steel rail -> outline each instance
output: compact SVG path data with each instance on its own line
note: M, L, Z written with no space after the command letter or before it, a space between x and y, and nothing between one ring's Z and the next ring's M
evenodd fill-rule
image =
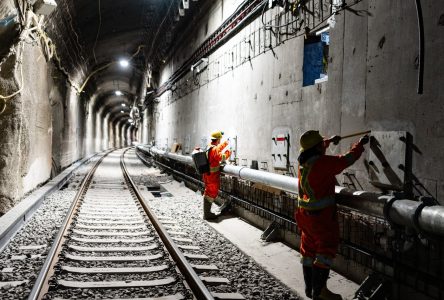
M176 245L163 226L159 221L154 213L148 205L130 176L126 167L124 160L124 154L131 148L128 148L122 153L120 163L124 176L128 184L133 190L136 197L155 228L158 234L174 260L190 286L197 299L201 300L214 300L214 298L192 267L188 262L185 257Z
M96 170L106 156L115 150L114 149L105 153L95 164L82 181L78 191L70 207L61 227L58 232L53 244L49 252L42 268L27 300L32 300L43 299L44 295L48 292L49 286L49 281L54 272L54 267L58 260L57 254L59 254L66 239L66 233L70 226L75 213L80 205L80 202L88 188L94 174Z

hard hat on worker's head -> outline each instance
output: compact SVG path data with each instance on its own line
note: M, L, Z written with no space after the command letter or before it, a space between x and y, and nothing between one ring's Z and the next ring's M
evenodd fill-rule
M305 151L314 147L323 141L323 137L320 135L319 131L311 130L309 130L302 134L300 138L300 143L301 147L300 152L301 152Z
M223 131L213 131L211 134L211 140L214 140L221 139L224 133Z

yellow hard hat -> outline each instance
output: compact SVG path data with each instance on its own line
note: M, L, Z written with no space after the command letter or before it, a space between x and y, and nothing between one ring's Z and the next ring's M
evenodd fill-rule
M301 147L300 152L302 152L314 147L323 141L323 137L320 135L319 131L311 130L309 130L302 134L300 138L300 143Z
M224 133L223 131L215 131L211 133L211 139L215 140L217 139L221 139Z

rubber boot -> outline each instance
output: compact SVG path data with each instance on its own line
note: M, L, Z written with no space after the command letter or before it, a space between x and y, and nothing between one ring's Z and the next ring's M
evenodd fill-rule
M327 280L329 276L330 269L324 268L313 267L313 275L312 279L313 287L313 300L342 300L342 297L338 294L336 294L327 289Z
M313 267L309 266L303 266L303 271L305 286L305 293L307 297L311 299L312 297L312 281L313 271Z
M212 220L218 218L216 217L218 216L213 213L211 211L212 202L209 201L205 195L203 198L203 219L206 220Z

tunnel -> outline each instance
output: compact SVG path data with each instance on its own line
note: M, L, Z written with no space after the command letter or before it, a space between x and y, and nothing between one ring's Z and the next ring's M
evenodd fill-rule
M0 5L0 253L0 299L114 298L155 299L300 299L306 299L302 272L308 238L299 215L305 196L315 198L306 184L304 155L322 143L325 156L349 162L329 179L322 179L319 184L328 186L339 234L328 282L346 299L444 299L444 55L444 1L425 0L121 0L1 0ZM73 233L81 212L73 214L74 225L63 225L66 217L44 214L83 206L108 211L88 199L113 196L121 207L131 207L119 199L137 197L136 211L146 211L143 222L164 221L165 226L188 215L183 227L221 242L216 257L235 257L251 271L231 271L230 284L218 282L210 269L196 271L201 279L189 284L194 296L178 288L175 294L150 290L148 281L135 278L119 280L112 292L88 294L82 287L59 277L61 262L44 296L39 281L57 244L52 239ZM23 231L41 219L52 220L42 241ZM202 220L202 208L208 205L222 214L215 222ZM219 147L215 140L228 149L215 166L208 162ZM214 198L208 189L208 174L218 173ZM198 170L196 156L205 152L208 171ZM321 139L308 147L303 137L311 132ZM195 292L203 283L213 286L209 293ZM76 260L65 251L71 246L63 246L61 260ZM159 212L161 208L170 212L161 217L151 217L148 211ZM107 226L136 226L111 220ZM175 240L157 228L160 239ZM318 215L317 209L306 208L306 216ZM70 251L82 252L79 239ZM238 287L228 292L216 284ZM322 177L333 167L326 162ZM24 236L29 239L25 246L17 244ZM143 287L131 287L131 282L142 282ZM287 268L299 271L286 277ZM177 269L188 268L176 261ZM86 226L99 226L97 220ZM221 216L226 209L230 217ZM281 251L293 256L280 256Z

